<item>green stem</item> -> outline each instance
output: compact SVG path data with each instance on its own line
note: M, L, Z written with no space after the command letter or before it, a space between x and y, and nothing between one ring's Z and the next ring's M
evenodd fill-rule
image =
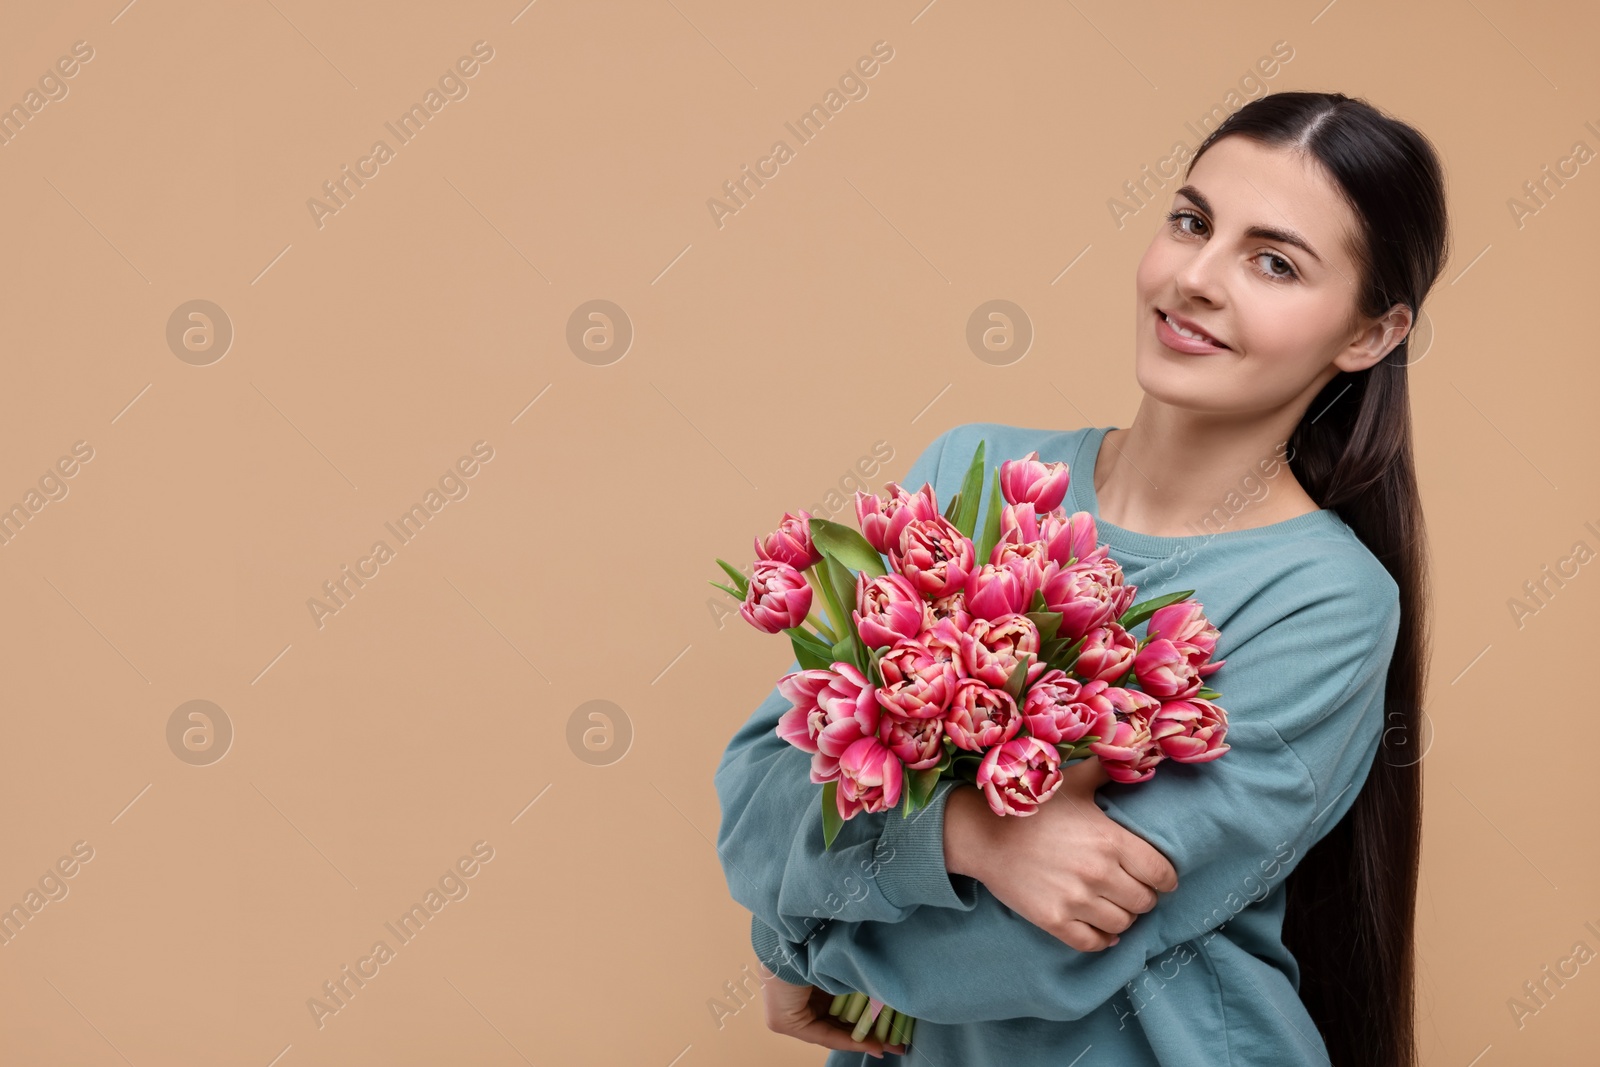
M863 1008L857 1018L855 1028L852 1033L852 1038L857 1041L863 1041L876 1023L876 1017L869 1014L867 1010L870 1004ZM883 1005L879 1008L880 1013L888 1009L888 1005Z

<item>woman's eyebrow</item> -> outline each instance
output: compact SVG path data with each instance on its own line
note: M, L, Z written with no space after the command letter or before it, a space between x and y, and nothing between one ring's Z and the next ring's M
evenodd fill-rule
M1253 225L1244 232L1246 237L1282 242L1303 249L1321 265L1321 258L1304 238L1294 231ZM1183 196L1191 201L1208 215L1215 217L1215 212L1210 203L1198 189L1191 185L1185 185L1177 191L1176 195Z

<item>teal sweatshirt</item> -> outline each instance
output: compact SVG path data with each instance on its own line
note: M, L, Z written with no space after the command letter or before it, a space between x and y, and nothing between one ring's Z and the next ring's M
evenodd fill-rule
M1109 427L1056 431L975 422L946 430L914 463L901 486L934 485L941 511L959 486L978 440L984 439L988 466L1038 450L1040 459L1070 464L1067 512L1089 511L1140 600L1190 588L1221 635L1214 658L1228 661L1206 681L1230 716L1224 756L1198 765L1164 760L1145 783L1102 785L1094 798L1106 816L1155 846L1174 865L1180 883L1101 952L1077 951L1005 907L978 880L946 871L943 853L943 809L954 780L940 781L932 804L906 818L899 808L846 820L830 849L824 851L818 786L809 780L810 757L775 735L776 721L789 705L775 687L730 741L713 776L721 807L718 849L732 897L753 913L752 942L758 957L782 979L835 993L862 990L919 1019L906 1056L831 1052L827 1067L906 1062L934 1067L1140 1065L1326 1065L1326 1047L1298 995L1300 969L1281 941L1285 877L1350 808L1372 765L1384 727L1383 691L1400 619L1398 586L1333 509L1249 529L1250 502L1284 482L1281 453L1239 473L1238 486L1186 536L1156 537L1099 522L1093 482L1096 457Z

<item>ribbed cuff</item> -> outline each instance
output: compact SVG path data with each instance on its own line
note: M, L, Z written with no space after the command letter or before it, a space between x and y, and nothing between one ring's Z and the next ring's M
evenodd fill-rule
M758 959L780 979L794 985L811 985L810 981L794 964L795 957L788 944L784 942L778 933L752 913L751 941Z
M905 909L924 904L970 911L976 906L978 881L967 876L950 873L946 868L944 854L944 826L945 810L950 790L966 783L954 778L938 780L928 805L907 816L897 809L887 812L876 858L881 865L875 880L886 900L895 907Z

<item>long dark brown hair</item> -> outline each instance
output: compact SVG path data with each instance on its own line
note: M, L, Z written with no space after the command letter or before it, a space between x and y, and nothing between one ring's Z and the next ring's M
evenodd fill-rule
M1423 699L1427 662L1429 596L1424 523L1413 460L1407 367L1423 355L1412 355L1423 301L1444 267L1448 242L1443 173L1437 154L1422 133L1361 100L1337 93L1281 92L1247 103L1211 132L1188 165L1225 136L1245 136L1260 144L1306 153L1330 174L1360 223L1352 253L1358 267L1356 315L1377 318L1399 302L1411 308L1414 325L1400 345L1366 371L1339 373L1318 393L1291 437L1290 469L1317 505L1335 510L1398 584L1402 616L1386 683L1383 738L1368 777L1348 813L1305 856L1287 879L1284 942L1301 966L1300 995L1325 1040L1333 1067L1415 1067L1414 925L1421 842L1421 756L1425 753Z

